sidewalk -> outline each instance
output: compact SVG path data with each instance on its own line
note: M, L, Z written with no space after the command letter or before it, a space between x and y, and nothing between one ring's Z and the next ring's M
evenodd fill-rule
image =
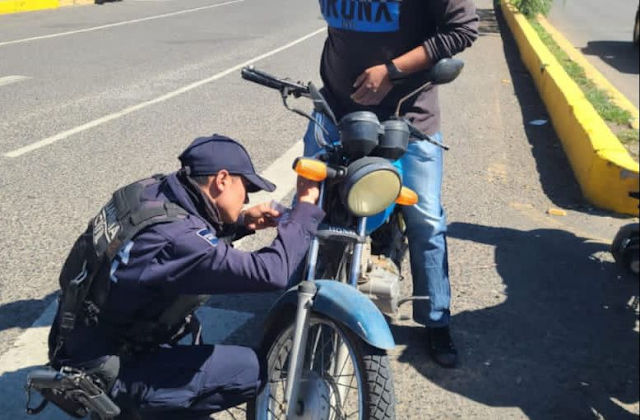
M639 59L640 49L632 43L633 28L638 2L633 0L620 0L613 2L604 2L600 0L581 0L577 1L556 1L547 19L571 42L574 47L579 52L606 77L634 104L636 108L640 107L639 96Z

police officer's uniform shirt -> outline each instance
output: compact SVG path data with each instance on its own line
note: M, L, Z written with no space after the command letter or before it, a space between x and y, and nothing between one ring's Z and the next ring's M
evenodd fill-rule
M217 238L215 229L199 215L176 174L171 174L161 183L153 185L145 190L145 199L168 200L178 204L190 213L186 220L154 225L144 230L122 247L112 264L110 273L111 289L106 309L109 320L125 325L144 320L154 321L169 307L180 294L218 294L265 291L285 288L290 277L305 254L319 222L324 216L324 212L315 205L300 202L291 212L287 220L279 225L277 237L270 246L254 252L248 252L237 250ZM80 328L67 349L73 354L77 351L87 360L113 351L112 343L98 332L89 328Z

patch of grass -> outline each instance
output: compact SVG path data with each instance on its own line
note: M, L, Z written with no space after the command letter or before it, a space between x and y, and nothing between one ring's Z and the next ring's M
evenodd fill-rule
M549 49L572 79L576 82L598 113L605 121L609 123L612 130L623 144L627 145L633 155L637 156L638 152L634 151L639 141L640 133L638 130L629 128L629 123L633 117L630 112L621 108L614 103L607 92L601 89L587 77L583 68L571 59L567 54L535 19L530 19L530 23L536 31L543 42Z
M628 128L628 129L621 130L617 133L618 137L623 144L631 145L639 143L639 131L637 130ZM637 155L638 153L637 149L635 155Z
M529 17L533 17L539 14L547 15L551 8L553 4L553 0L512 0L513 4L525 15Z

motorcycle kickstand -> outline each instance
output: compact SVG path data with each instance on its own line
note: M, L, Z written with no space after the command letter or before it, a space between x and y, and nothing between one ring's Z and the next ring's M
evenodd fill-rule
M408 320L412 318L408 316L401 316L399 310L400 312L400 307L409 302L418 301L429 301L431 297L427 296L414 296L410 297L404 298L398 301L395 318L399 320Z
M310 313L313 305L313 299L317 291L317 287L313 282L307 281L302 281L298 287L298 302L294 332L293 346L289 362L285 395L286 419L293 419L298 409L297 405L298 395L301 379L305 353L306 351L306 342L308 334Z

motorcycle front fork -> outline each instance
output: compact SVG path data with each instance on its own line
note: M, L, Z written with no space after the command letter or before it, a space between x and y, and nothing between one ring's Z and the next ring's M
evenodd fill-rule
M306 345L309 328L309 321L311 312L313 305L313 299L317 291L317 287L313 282L307 281L302 281L298 287L298 304L294 329L293 346L289 360L288 373L286 380L285 400L286 408L286 419L292 419L298 414L299 410L297 404L301 381L304 362L304 356L306 352Z
M297 404L304 365L304 360L309 329L309 321L313 305L313 300L317 291L317 287L313 281L315 279L320 243L317 237L313 239L309 251L309 256L307 264L307 272L306 281L302 281L298 287L298 302L294 330L293 345L289 361L285 392L286 415L288 420L300 414ZM356 288L360 270L360 260L362 256L363 243L359 243L354 246L349 283ZM337 349L335 369L341 369L349 355L348 350L343 345ZM362 217L358 222L358 234L363 238L366 234L366 226L367 218ZM319 207L323 205L325 193L325 182L320 185ZM338 374L337 370L334 374Z
M310 316L313 305L313 299L317 291L317 286L312 282L315 278L317 264L319 251L319 242L318 238L314 238L311 244L308 255L306 281L302 281L298 286L298 302L294 327L293 345L288 366L285 393L286 415L287 419L293 419L295 414L298 410L297 404L304 361L304 357L306 350L306 344L308 333ZM318 202L319 207L323 209L325 193L325 182L320 183L320 192Z

